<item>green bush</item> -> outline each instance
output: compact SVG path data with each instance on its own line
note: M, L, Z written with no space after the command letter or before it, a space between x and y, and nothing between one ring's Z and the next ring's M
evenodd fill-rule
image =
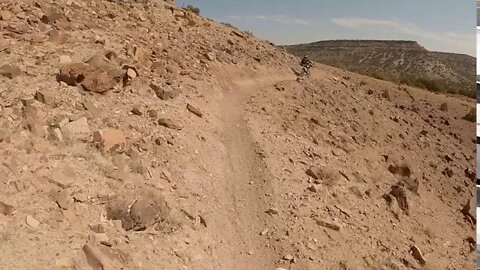
M191 5L188 5L184 8L187 10L189 10L198 15L200 15L200 9L197 7L195 7Z

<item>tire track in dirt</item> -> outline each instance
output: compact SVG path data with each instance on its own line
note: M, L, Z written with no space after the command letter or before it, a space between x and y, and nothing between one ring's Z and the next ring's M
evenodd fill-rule
M231 88L225 90L225 97L222 106L224 129L224 136L223 140L227 151L226 172L225 200L232 211L228 211L224 216L230 220L231 227L222 232L229 241L230 255L221 263L223 269L273 269L275 262L278 258L272 245L266 236L261 236L260 232L271 226L272 218L265 213L272 203L272 187L270 182L271 177L265 163L259 155L260 150L251 137L250 130L244 118L244 105L253 90L273 82L269 80L247 80L237 83Z

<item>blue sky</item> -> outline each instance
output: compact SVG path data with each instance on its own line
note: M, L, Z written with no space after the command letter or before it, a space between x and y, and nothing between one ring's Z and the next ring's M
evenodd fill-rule
M475 56L476 52L476 2L472 0L367 0L235 0L176 0L179 6L190 4L199 7L202 15L220 22L228 22L242 29L251 31L258 37L269 40L279 45L311 42L320 40L337 39L381 39L416 40L423 46L430 50L463 53Z

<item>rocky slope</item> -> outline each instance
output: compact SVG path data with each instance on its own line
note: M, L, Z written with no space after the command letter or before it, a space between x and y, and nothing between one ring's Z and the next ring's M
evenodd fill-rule
M311 79L297 82L291 71L299 60L267 42L176 7L169 1L1 1L0 90L0 176L0 269L276 269L417 269L467 269L474 266L475 215L467 207L473 198L474 176L474 124L461 118L475 106L471 100L444 96L380 81L324 66L314 70Z
M288 51L298 56L308 55L315 61L347 69L351 71L395 82L402 82L413 86L424 87L430 90L447 92L466 95L471 97L475 96L473 81L474 80L475 58L467 55L429 51L413 41L354 40L334 40L330 41L322 41L306 44L284 46Z

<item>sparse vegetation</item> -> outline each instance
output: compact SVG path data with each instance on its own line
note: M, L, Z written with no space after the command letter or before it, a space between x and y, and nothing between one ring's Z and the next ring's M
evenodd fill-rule
M288 46L281 46L288 51L298 56L308 54L313 60L339 68L355 72L382 80L394 82L425 89L433 92L457 94L475 98L476 94L473 79L470 73L475 64L475 58L467 55L449 53L433 52L427 50L414 41L353 40L333 40Z
M234 29L238 29L238 28L229 23L225 22L220 23L226 26Z
M184 8L187 10L189 10L198 15L200 15L200 9L197 7L190 5L188 5Z

